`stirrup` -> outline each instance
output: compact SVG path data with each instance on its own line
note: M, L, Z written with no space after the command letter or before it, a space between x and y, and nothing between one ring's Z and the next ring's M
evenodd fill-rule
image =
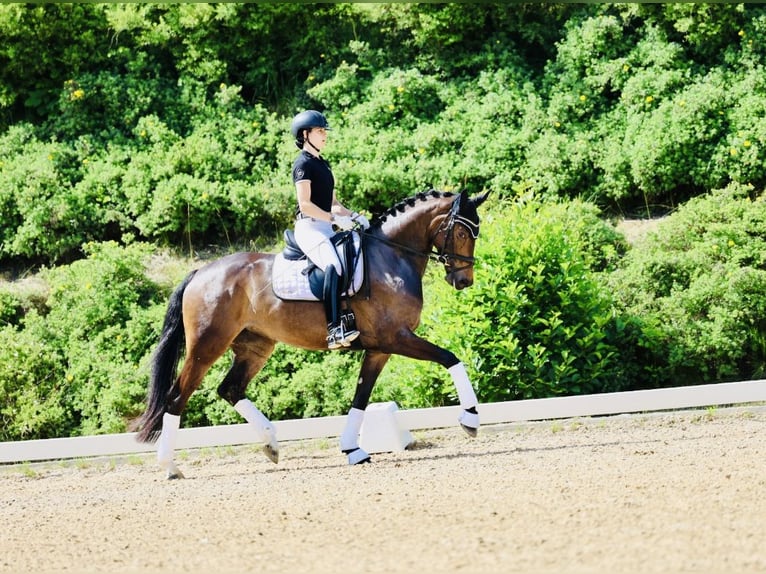
M360 333L357 329L353 328L346 329L342 320L340 326L340 343L345 347L349 347L354 340L359 337Z
M329 328L327 339L328 349L337 349L341 347L349 347L351 344L360 334L359 330L353 329L347 331L343 329L343 324Z
M328 333L326 338L327 344L328 349L332 350L340 348L343 346L341 342L341 330L339 326L337 327L332 327L328 329Z

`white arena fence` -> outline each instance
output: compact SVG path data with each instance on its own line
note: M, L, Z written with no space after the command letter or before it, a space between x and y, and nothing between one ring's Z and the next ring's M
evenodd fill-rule
M489 403L480 404L479 409L482 425L579 417L586 417L766 402L766 380L750 381L611 393ZM137 442L133 433L7 442L0 443L0 463L26 462L129 454L155 451L156 445ZM184 429L179 430L177 450L249 444L254 442L253 428L247 423ZM274 422L279 442L340 436L345 422L346 416L334 416L278 421ZM393 412L400 429L415 430L432 429L456 426L459 406L402 410Z

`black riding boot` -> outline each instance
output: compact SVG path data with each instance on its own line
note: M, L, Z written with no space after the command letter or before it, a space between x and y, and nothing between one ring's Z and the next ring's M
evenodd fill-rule
M355 329L349 330L345 330L340 319L339 298L339 293L338 282L339 278L334 266L329 266L325 271L325 275L323 291L323 297L328 327L327 344L329 349L335 349L345 346L350 346L351 342L359 336L359 331Z

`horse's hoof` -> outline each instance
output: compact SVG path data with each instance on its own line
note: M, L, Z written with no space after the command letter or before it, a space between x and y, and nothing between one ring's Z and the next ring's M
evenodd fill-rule
M166 460L159 463L166 471L166 476L167 480L172 480L181 479L185 478L182 472L180 471L172 460L168 461Z
M355 465L368 463L372 462L369 453L358 447L351 450L346 450L342 451L347 455L349 465Z
M273 463L277 464L279 459L279 452L278 447L275 443L264 444L262 450L263 452Z
M464 430L470 437L474 438L478 435L479 421L479 416L474 406L470 409L463 410L459 418L459 423Z

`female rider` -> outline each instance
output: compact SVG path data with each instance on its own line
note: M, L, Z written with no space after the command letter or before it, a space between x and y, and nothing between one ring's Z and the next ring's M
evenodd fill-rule
M361 334L354 327L347 331L340 318L338 280L342 272L341 264L330 238L335 234L333 226L343 231L353 229L355 222L366 229L370 226L365 217L344 207L336 198L334 177L328 162L320 155L326 144L329 125L324 115L314 110L308 110L295 115L290 129L296 144L301 151L293 164L293 177L297 193L297 218L295 226L295 240L309 259L325 272L324 299L328 327L327 344L329 349L336 349L348 345Z

